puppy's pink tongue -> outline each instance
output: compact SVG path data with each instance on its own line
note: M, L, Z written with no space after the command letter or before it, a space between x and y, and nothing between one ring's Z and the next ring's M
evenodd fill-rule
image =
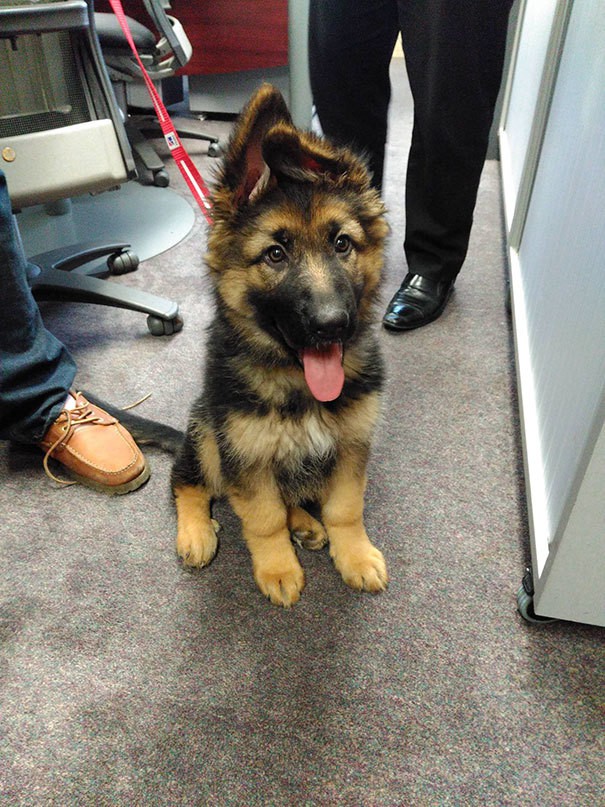
M345 380L342 362L343 353L341 344L335 343L317 348L306 348L301 352L306 382L311 392L316 399L323 402L335 400L341 393Z

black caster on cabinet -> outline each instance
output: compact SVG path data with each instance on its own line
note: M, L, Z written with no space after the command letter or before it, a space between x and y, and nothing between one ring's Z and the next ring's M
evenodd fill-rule
M544 624L558 621L553 618L540 616L535 613L533 605L534 596L533 577L530 569L527 569L522 581L522 583L517 593L517 607L520 614L527 622L534 624Z
M505 308L508 315L512 317L512 299L510 283L510 280L507 276L505 286Z

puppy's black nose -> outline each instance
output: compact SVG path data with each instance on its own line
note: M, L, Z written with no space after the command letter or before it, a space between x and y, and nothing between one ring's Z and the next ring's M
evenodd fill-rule
M313 312L310 323L312 332L317 336L325 340L334 341L339 341L346 332L349 325L349 316L346 310L338 306L330 304L326 304L319 307Z

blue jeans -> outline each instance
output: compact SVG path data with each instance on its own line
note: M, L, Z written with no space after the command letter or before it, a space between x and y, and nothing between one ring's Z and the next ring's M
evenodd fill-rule
M38 443L59 415L75 376L76 365L65 347L44 326L39 309L28 284L28 264L12 212L4 173L0 170L0 438L26 443Z

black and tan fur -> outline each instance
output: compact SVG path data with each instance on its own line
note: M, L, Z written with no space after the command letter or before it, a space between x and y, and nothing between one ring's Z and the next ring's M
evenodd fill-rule
M386 564L380 551L370 543L363 522L366 465L379 404L383 365L370 323L382 268L384 240L387 232L383 204L371 185L364 163L351 152L295 128L280 93L266 84L254 95L235 126L213 196L213 217L207 261L215 291L216 313L209 330L203 392L192 407L186 437L173 467L172 484L178 517L177 552L187 566L200 567L210 563L218 547L215 525L211 518L211 500L225 495L241 520L258 588L275 604L289 606L299 600L305 577L292 542L315 550L329 541L330 554L345 582L356 589L378 592L387 586ZM331 351L326 345L342 344L344 375L343 389L319 401L305 379L301 358L304 350L320 357ZM303 509L308 501L318 504L321 523Z

